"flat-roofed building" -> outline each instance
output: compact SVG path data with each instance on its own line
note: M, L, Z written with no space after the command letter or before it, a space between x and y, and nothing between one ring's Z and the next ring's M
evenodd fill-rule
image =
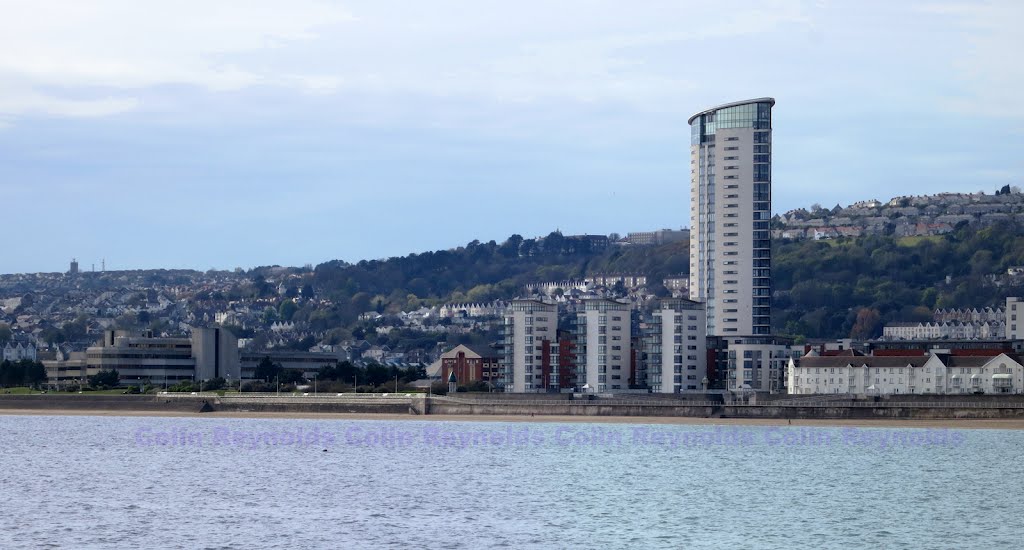
M504 391L518 393L544 391L548 383L544 378L545 371L550 371L550 364L545 368L545 356L550 360L550 354L545 352L544 342L557 338L558 308L556 304L530 299L517 299L511 301L504 315L502 333L501 378Z
M85 351L44 363L52 382L59 384L83 383L88 377L103 371L117 370L122 384L133 385L168 385L187 380L198 381L216 378L239 379L240 369L237 339L230 331L218 328L194 328L190 338L170 338L154 337L148 332L138 333L120 330L105 330L102 340Z
M241 377L246 380L255 378L255 371L260 362L265 358L269 358L272 362L286 369L300 372L304 378L311 379L323 368L336 365L345 358L339 353L312 352L294 351L276 351L247 351L241 353Z
M611 391L628 389L631 372L632 304L601 298L590 298L583 300L583 310L578 312L575 322L576 380L580 390L603 393Z
M703 304L683 299L662 299L645 324L643 339L646 385L655 393L674 393L707 389L707 350L706 323Z

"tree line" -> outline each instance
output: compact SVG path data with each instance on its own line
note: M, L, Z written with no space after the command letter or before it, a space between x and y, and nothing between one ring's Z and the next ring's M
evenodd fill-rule
M0 363L0 387L37 387L47 381L47 374L44 365L39 361L26 360L14 361L5 360Z

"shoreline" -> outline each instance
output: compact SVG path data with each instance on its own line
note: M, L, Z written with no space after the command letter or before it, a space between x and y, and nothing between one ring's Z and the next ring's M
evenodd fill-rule
M816 419L734 418L669 417L625 416L571 416L549 415L532 416L510 415L412 415L377 413L252 412L226 411L203 412L119 410L109 409L48 409L12 408L0 410L0 416L85 416L108 417L165 417L231 419L292 419L315 420L400 421L442 422L482 422L608 424L642 424L696 426L782 426L832 428L847 427L871 428L991 429L1024 430L1024 419L1011 418L1007 419Z

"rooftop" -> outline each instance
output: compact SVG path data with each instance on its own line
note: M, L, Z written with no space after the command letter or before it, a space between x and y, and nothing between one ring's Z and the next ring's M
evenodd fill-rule
M754 103L770 102L773 107L775 103L775 99L770 97L761 97L763 98L752 99L727 103L710 108L697 113L688 119L688 124L692 124L693 120L700 116L712 113L721 109L742 105Z

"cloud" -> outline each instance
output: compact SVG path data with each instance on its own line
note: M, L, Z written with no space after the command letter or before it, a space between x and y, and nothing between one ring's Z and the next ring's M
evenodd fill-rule
M319 28L350 21L354 18L344 9L316 0L298 0L289 2L286 10L277 2L232 0L209 2L190 0L159 4L120 0L99 0L82 3L74 0L41 0L33 2L0 1L0 86L28 85L33 93L0 102L0 112L10 115L43 111L52 115L91 116L120 112L138 102L131 91L166 84L191 85L213 91L235 90L269 81L271 75L256 65L242 66L232 57L245 52L269 51L316 38ZM111 98L75 100L53 91L57 89L89 88L110 90ZM309 78L284 79L285 84L302 87L309 83Z
M682 70L682 58L668 64L650 63L649 50L663 48L675 55L690 41L764 33L783 25L808 22L797 0L778 0L761 9L740 9L743 3L709 6L652 2L628 7L618 3L585 1L502 3L353 1L345 6L314 0L290 1L286 8L268 0L185 1L156 5L127 0L0 2L0 85L27 82L35 98L0 104L5 114L44 113L73 116L78 102L54 90L99 89L113 102L145 102L145 89L165 85L187 85L211 92L234 92L258 86L277 87L315 95L342 93L481 99L498 103L522 104L553 99L582 103L623 102L642 108L675 103L672 99L692 92L700 80ZM688 19L701 24L679 25Z
M11 124L9 117L13 114L30 114L71 117L99 117L127 112L136 108L139 102L135 99L128 97L72 98L64 98L38 92L28 89L20 89L10 86L0 96L0 115L7 115L0 118L0 128L4 127L4 120Z
M948 39L958 42L959 46L949 63L958 88L957 93L947 95L939 101L944 110L960 114L993 117L1024 117L1024 102L1020 101L1019 91L1024 85L1024 65L1018 62L1019 52L1024 51L1024 36L1019 27L1024 18L1024 4L1016 1L997 1L980 3L928 3L917 6L919 13L927 14L952 27Z

